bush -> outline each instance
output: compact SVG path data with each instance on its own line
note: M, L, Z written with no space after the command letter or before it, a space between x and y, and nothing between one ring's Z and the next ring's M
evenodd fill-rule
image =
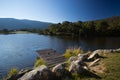
M42 58L38 58L35 63L34 66L35 67L37 67L41 65L46 65L46 63Z
M84 51L79 48L68 48L70 49L66 49L65 55L64 53L65 58L70 58L72 56L77 56L78 54L82 54L83 52Z

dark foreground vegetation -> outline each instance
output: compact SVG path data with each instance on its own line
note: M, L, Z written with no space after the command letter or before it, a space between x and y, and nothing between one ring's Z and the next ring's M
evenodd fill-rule
M86 36L84 37L91 36L120 36L120 16L116 17L113 17L105 19L90 21L83 22L81 21L75 22L71 22L65 21L62 23L54 24L52 25L47 29L43 31L40 31L40 33L51 35L61 35L62 37L62 35L66 36L64 35L69 36Z

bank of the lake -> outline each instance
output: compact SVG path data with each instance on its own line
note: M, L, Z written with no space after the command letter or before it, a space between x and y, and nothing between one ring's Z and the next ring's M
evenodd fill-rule
M67 59L63 62L59 63L52 67L49 67L47 63L46 64L46 59L43 59L42 57L36 61L34 68L28 69L23 69L19 71L18 70L14 68L9 71L8 76L5 80L7 79L8 80L119 80L120 76L120 67L119 63L120 55L120 48L116 49L100 49L93 51L88 51L87 53L83 53L85 52L79 48L73 48L71 49L67 49L65 53L64 55L63 53L63 57L64 57ZM48 54L49 55L57 54L56 51L52 51L54 52ZM51 57L53 57L54 56L49 56L49 58L48 57L46 58L51 60L49 61L53 61L50 58ZM42 50L42 52L46 52L46 50ZM41 54L43 55L41 56L46 55L46 53L45 54ZM51 52L51 50L49 51ZM54 57L55 58L55 55ZM57 56L56 57L57 59Z

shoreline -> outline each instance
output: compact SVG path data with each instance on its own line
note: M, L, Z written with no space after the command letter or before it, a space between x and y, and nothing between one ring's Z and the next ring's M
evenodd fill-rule
M67 59L68 60L74 60L72 61L76 60L75 61L83 59L82 60L83 63L85 59L85 63L87 64L88 69L86 68L85 67L85 72L87 70L88 72L90 68L90 73L92 69L93 70L95 70L93 69L98 67L98 66L102 68L103 70L102 72L98 70L97 69L97 74L95 72L94 78L96 74L97 75L100 75L104 74L104 71L106 69L105 66L100 66L102 65L101 63L102 60L103 62L104 58L100 57L100 58L96 55L105 56L109 55L113 55L116 54L114 55L120 54L120 48L116 49L99 49L94 51L90 53L82 54L77 54L80 56L78 56L80 59L78 59L72 56ZM56 70L60 68L61 69L60 67L65 67L63 65L67 64L68 66L68 63L64 62L66 63L61 63L53 67L52 68L52 69L47 68L47 66L43 65L45 66L42 65L37 67L33 67L32 69L21 70L18 75L20 75L20 72L22 71L21 75L22 74L25 74L23 76L19 78L19 80L23 80L24 79L28 80L31 78L34 78L32 77L28 76L30 77L25 77L26 76L29 74L34 74L35 76L35 74L31 72L34 70L35 70L43 68L41 71L43 70L44 72L44 68L53 72L50 74L54 73L57 74L56 71ZM99 64L101 64L101 65L94 66L93 65L97 65L95 64L97 63L100 62ZM87 60L88 61L90 60L89 64L88 62L86 63L86 58ZM70 66L68 70L71 71L72 67L71 69ZM69 65L69 66L73 65L71 61L71 65ZM65 74L63 74L66 76L69 76ZM49 74L48 76L45 77L48 77L49 76L50 78ZM76 73L77 68L75 71ZM94 67L90 67L92 66L93 66ZM11 80L14 78L10 79ZM77 55L75 56L77 57ZM92 63L91 61L92 59ZM28 79L26 78L30 78ZM97 77L96 79L98 79ZM73 78L72 80L74 80ZM94 58L95 57L97 58ZM62 74L61 75L62 77ZM53 75L52 76L53 78ZM15 79L15 76L14 77Z

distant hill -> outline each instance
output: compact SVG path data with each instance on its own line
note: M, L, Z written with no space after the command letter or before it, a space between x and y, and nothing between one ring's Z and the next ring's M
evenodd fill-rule
M43 22L38 21L28 20L24 19L22 20L11 18L0 18L0 30L5 29L11 30L22 29L34 29L32 28L39 29L44 29L49 28L47 27L53 23Z

